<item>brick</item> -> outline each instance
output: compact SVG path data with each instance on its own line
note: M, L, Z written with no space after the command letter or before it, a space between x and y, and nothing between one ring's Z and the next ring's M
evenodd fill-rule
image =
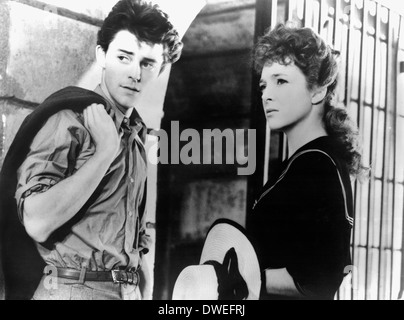
M0 8L0 14L6 23L6 27L2 29L2 39L9 39L2 43L5 49L0 52L1 73L2 81L0 87L0 95L5 96L13 96L21 100L40 103L51 93L69 85L73 85L79 80L81 75L90 68L95 58L94 49L96 42L97 27L80 22L13 1L6 1Z

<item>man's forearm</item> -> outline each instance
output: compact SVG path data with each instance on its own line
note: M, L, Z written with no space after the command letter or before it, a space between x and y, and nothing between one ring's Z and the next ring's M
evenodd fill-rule
M111 155L105 152L96 152L75 174L61 181L44 193L36 194L26 198L24 204L24 224L28 234L38 242L45 242L51 234L60 227L73 218L89 199L100 183L108 169L112 160Z

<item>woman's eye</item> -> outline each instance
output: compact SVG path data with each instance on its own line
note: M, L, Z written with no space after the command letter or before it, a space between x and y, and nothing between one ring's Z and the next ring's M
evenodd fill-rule
M265 90L266 86L267 85L261 84L259 87L259 88L261 92Z
M282 79L278 79L277 82L278 85L281 85L287 83L287 81Z

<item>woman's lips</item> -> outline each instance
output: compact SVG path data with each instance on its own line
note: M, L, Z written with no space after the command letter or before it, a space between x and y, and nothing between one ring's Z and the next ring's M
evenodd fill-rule
M270 115L276 112L279 112L279 110L275 109L266 109L265 112L267 115Z

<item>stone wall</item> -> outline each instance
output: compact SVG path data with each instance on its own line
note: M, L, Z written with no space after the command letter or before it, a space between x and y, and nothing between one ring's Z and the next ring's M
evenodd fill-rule
M4 157L8 147L24 117L29 113L50 94L66 86L79 84L82 78L93 66L97 31L106 10L94 1L80 1L80 5L75 1L22 1L2 0L0 4L0 37L1 41L0 62L0 93L1 133L2 147L0 151L0 156Z

